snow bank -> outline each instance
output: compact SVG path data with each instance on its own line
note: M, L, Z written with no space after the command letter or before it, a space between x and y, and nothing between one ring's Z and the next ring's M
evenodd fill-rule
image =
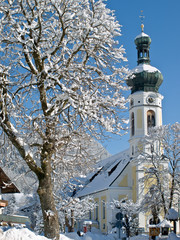
M88 233L84 235L82 239L85 240L114 240L114 237L110 235L106 236L107 235L97 234L96 234L88 232Z
M44 238L46 237L36 235L35 233L26 228L20 229L19 229L14 228L10 229L4 232L0 229L0 240L23 240L21 239L26 240L47 240L47 238Z
M114 237L112 235L108 235L108 236L96 233L93 233L89 232L84 235L85 236L80 237L76 234L78 233L68 233L65 235L61 234L60 236L60 240L114 240Z
M171 232L168 237L168 240L180 240L180 236L179 238L175 233Z
M0 240L39 240L50 240L45 237L37 235L33 232L26 228L20 229L12 228L4 232L0 229ZM111 236L105 236L101 234L97 234L89 233L85 234L83 237L79 237L75 231L74 233L60 234L60 240L113 240L115 239Z
M136 236L133 237L130 237L130 240L149 240L149 236L144 234Z
M64 235L65 234L60 234L60 240L83 240L82 236L81 239L77 234L76 232L71 232L73 233L68 233Z
M37 235L33 232L29 230L26 228L20 229L12 228L4 232L0 229L0 240L50 240L45 237ZM83 237L79 237L75 232L73 233L61 234L60 236L60 240L112 240L116 239L112 236L114 235L105 235L94 233L89 233L91 232L86 233ZM131 237L130 240L147 240L150 238L146 235L137 235L139 236ZM170 233L169 236L168 240L180 240L180 237L177 237L174 233Z

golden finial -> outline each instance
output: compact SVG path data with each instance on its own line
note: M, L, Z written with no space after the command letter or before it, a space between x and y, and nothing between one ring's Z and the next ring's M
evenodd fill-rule
M141 20L141 27L143 33L144 31L144 22L143 24L145 16L143 14L143 10L141 10L141 15L139 16Z
M144 24L141 24L141 27L143 33L144 31Z

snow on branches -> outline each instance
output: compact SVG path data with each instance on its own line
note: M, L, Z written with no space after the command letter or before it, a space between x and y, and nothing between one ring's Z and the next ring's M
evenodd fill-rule
M180 176L179 172L180 162L180 123L174 123L176 124L162 126L158 127L152 128L148 135L141 141L139 150L139 154L136 160L141 167L141 171L144 171L144 175L139 181L144 183L144 187L146 190L142 204L144 211L148 211L150 207L158 214L162 208L165 216L169 208L175 207L176 209L178 203L178 199L180 194L179 189L180 185Z
M1 63L0 72L0 126L29 168L36 175L39 182L38 192L44 214L48 209L55 213L55 207L52 191L53 177L56 170L55 165L61 163L61 168L64 162L63 170L69 165L73 170L73 164L67 156L63 158L65 152L75 160L79 159L78 163L75 168L76 172L81 163L80 159L83 147L79 145L74 149L70 148L80 139L94 137L98 139L104 135L106 131L121 134L126 127L126 120L121 113L125 110L127 101L122 93L127 89L124 80L129 71L121 64L127 59L124 57L125 51L118 41L121 31L120 26L111 10L107 9L105 3L101 0L20 0L1 0L0 5L0 59ZM58 234L58 222L56 217L53 230L45 219L45 235L51 238ZM73 173L67 169L67 175ZM50 231L57 233L51 235ZM73 156L78 152L78 157ZM61 171L58 176L61 178ZM66 164L69 160L70 165ZM46 219L46 213L43 218Z

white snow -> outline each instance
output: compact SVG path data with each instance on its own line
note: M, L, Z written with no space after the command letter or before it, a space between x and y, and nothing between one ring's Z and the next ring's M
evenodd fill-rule
M89 225L87 224L92 225L92 221L88 220L87 220L82 223L85 225Z
M46 240L48 239L42 236L38 236L34 233L26 228L20 229L13 228L11 229L10 229L4 232L0 231L0 240L22 240L20 239L27 240Z
M149 37L149 35L148 35L143 32L140 32L142 33L137 36L136 37L135 39L143 37Z
M179 238L175 233L171 232L168 237L169 240L180 240L180 236Z
M172 207L170 210L169 208L167 215L166 213L166 218L169 220L177 220L179 216L178 212L174 209Z
M170 228L174 226L168 221L164 219L164 220L157 225L160 227L164 227L162 228L166 227Z
M148 64L142 63L144 64L140 64L134 68L130 71L131 74L135 73L139 73L144 71L148 72L152 72L150 73L155 72L160 72L158 69Z
M47 216L47 217L51 217L54 216L54 212L52 210L49 210L45 211L45 212Z
M78 192L77 197L80 197L88 195L98 191L101 191L106 189L110 186L114 179L115 179L120 175L123 170L128 164L130 160L129 155L129 150L126 150L107 158L101 161L99 161L95 167L96 171L95 172L90 174L87 178L87 180L93 178L93 180L88 182L86 186L80 191Z
M0 228L0 240L39 240L50 240L45 237L37 235L31 231L26 228L20 229L13 228L3 232ZM75 232L71 233L65 234L60 234L60 240L113 240L115 239L111 236L113 235L107 236L100 234L88 233L83 236L84 237L79 237L77 233Z
M48 238L41 236L37 235L33 232L29 230L26 228L19 229L13 228L10 229L4 232L0 229L0 240L44 240L49 240ZM93 233L89 232L85 234L81 237L78 236L76 232L72 232L74 233L60 234L60 239L58 240L115 240L114 236L112 234L106 235L99 234L97 233ZM131 237L130 240L148 240L150 236L146 235L137 235L139 236ZM168 238L165 240L180 240L180 237L176 236L174 233L170 233Z

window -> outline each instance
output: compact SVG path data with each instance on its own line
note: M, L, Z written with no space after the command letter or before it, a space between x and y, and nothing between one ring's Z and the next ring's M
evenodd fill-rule
M92 218L92 214L90 209L89 211L89 218L91 221Z
M145 49L144 54L144 56L147 57L147 51Z
M134 99L131 99L130 102L130 106L133 106L134 104Z
M148 133L150 128L155 126L156 125L155 120L155 112L151 110L150 109L147 113L147 127Z
M134 146L132 146L132 155L134 155Z
M98 206L97 204L95 211L96 217L95 215L95 220L98 220L98 214L99 208L98 210Z
M135 131L134 126L134 113L132 113L131 116L131 136L134 136L134 129Z
M102 211L103 219L105 219L106 211L105 205L105 201L102 201Z

